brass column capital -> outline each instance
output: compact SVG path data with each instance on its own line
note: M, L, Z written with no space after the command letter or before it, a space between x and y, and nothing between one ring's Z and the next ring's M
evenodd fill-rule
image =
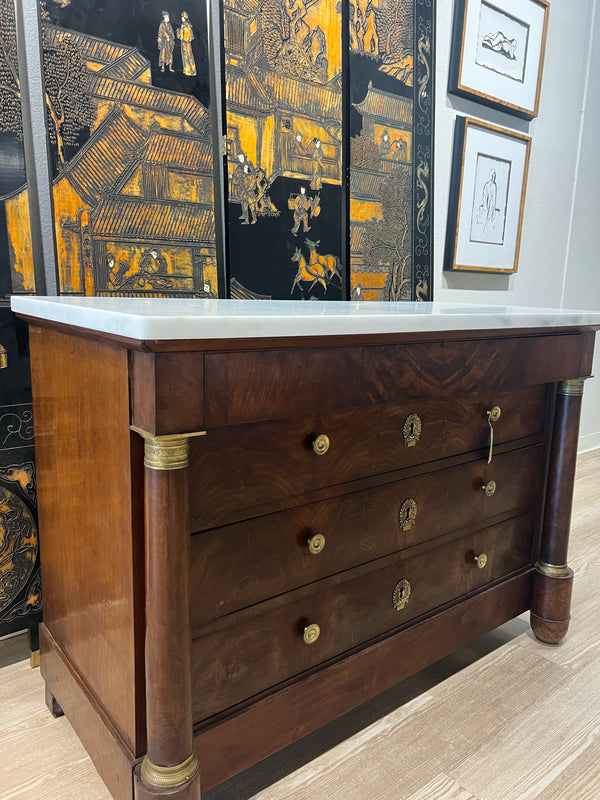
M135 426L131 426L131 430L139 434L144 440L144 466L150 469L167 471L181 469L189 465L189 438L206 435L206 431L187 433L183 434L163 435L156 436Z
M166 767L153 764L146 755L141 763L140 772L140 777L142 781L146 786L158 789L175 789L183 786L194 778L200 769L199 760L197 756L194 752L184 761L174 766Z
M589 378L585 377L580 379L561 381L558 386L558 394L566 396L583 396L584 382Z
M541 560L538 560L535 566L539 573L548 577L567 577L570 573L569 567L565 564L561 565L555 565L549 564Z

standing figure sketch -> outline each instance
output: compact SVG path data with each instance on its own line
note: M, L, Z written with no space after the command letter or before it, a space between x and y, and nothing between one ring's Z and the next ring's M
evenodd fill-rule
M189 20L187 11L181 12L181 25L177 30L177 37L180 41L183 67L183 71L186 76L196 76L196 65L192 50L192 42L195 38L192 26Z
M482 192L482 204L480 207L480 215L483 219L483 231L486 232L488 225L493 225L496 211L497 195L496 170L490 169L489 178L484 184Z
M165 71L165 67L169 66L169 71L173 72L173 54L175 43L175 37L173 29L170 23L170 14L163 10L162 15L163 18L159 26L157 39L159 54L159 65L162 73Z

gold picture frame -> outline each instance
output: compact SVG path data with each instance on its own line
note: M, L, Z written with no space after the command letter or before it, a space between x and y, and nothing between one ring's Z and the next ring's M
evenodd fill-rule
M444 266L444 270L501 273L517 273L519 253L532 137L473 118L458 116L456 122Z
M457 0L455 12L449 75L449 92L484 104L528 120L538 116L550 5L547 0Z

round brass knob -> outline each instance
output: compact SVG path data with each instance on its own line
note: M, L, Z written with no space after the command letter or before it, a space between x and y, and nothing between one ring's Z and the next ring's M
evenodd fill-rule
M488 558L486 554L482 552L482 554L474 556L474 561L476 565L479 569L483 569L486 566Z
M493 408L487 411L488 416L491 422L496 422L500 419L501 413L501 408L498 406L494 406Z
M330 446L330 440L328 436L324 434L319 434L314 440L312 444L313 451L318 455L322 455L326 453Z
M315 643L318 639L320 635L320 626L315 623L309 625L304 628L303 637L304 643L308 645Z
M324 536L321 534L313 534L308 540L308 548L310 553L316 555L322 552L325 546L326 541Z
M495 494L497 486L495 481L491 480L485 484L482 484L482 489L485 493L487 497L491 497Z

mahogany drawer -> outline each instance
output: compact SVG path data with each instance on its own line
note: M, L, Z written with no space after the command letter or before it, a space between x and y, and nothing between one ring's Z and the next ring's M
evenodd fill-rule
M535 517L529 513L467 535L433 549L412 556L409 551L395 554L214 621L196 633L192 643L192 690L193 720L198 722L232 706L365 642L530 564ZM399 611L394 606L394 598L404 580L411 586L407 605ZM320 625L320 636L313 644L305 644L303 635L307 626ZM487 565L478 569L474 556L487 554Z
M539 504L543 473L544 447L540 445L495 456L490 465L480 459L454 467L436 471L366 490L280 512L194 535L191 544L191 618L193 626L323 578L452 531L476 528L500 514L514 514L536 508ZM492 480L496 485L495 493L489 497L481 487Z
M191 440L191 529L196 532L286 507L285 499L312 490L384 473L487 447L489 442L488 409L498 405L503 413L494 426L494 441L499 444L527 436L541 435L544 428L546 401L546 386L533 386L507 392L472 393L456 397L431 397L404 404L377 405L342 414L308 417L287 422L268 422L209 430L207 436ZM417 443L408 447L404 434L405 423L410 414L417 414L421 422L421 432ZM331 443L324 455L315 454L312 444L318 434L327 434Z

